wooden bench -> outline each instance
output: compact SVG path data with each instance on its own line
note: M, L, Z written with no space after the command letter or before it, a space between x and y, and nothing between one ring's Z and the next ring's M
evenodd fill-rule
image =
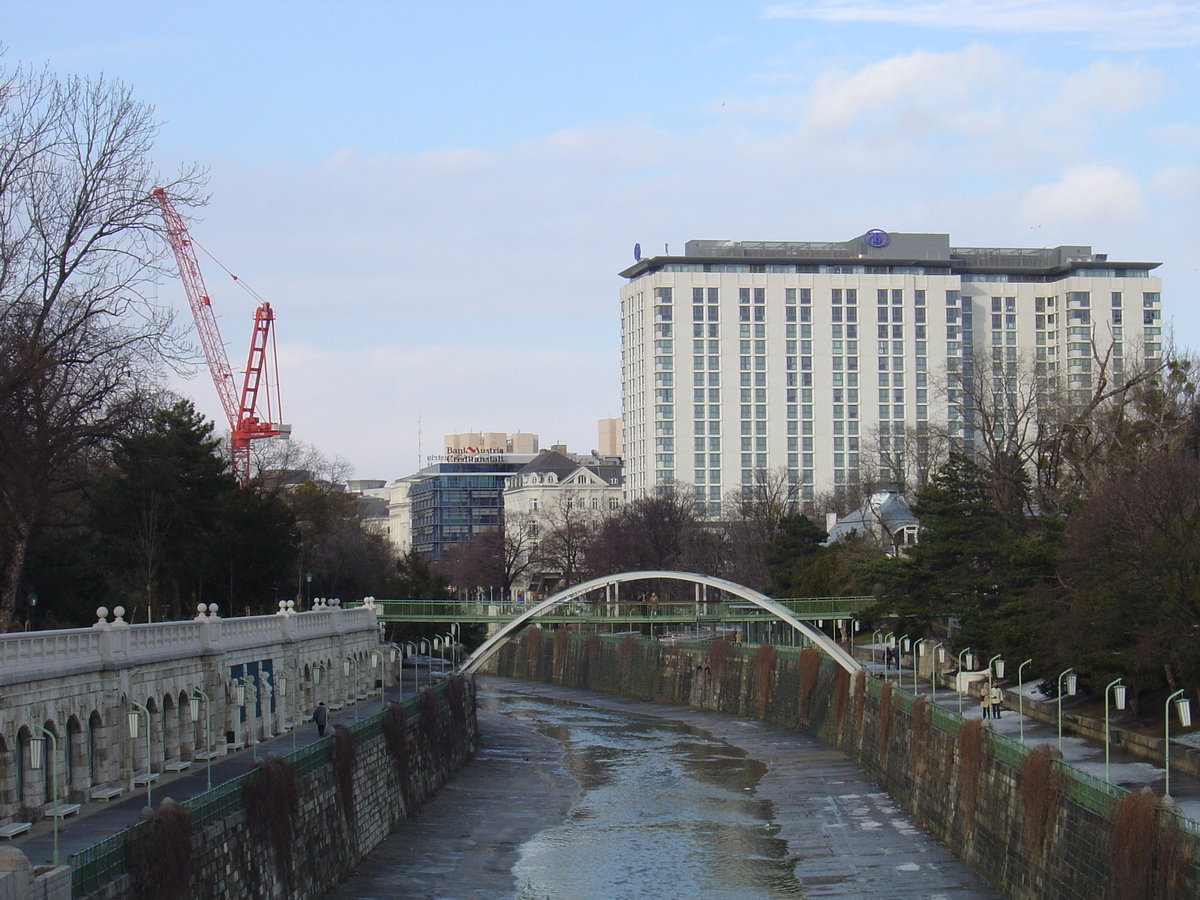
M90 794L90 798L94 801L103 801L107 802L120 796L123 792L122 787L106 787L93 789Z
M61 802L55 805L46 807L42 810L46 816L60 819L68 817L79 812L81 808L81 804Z
M26 822L13 822L6 825L0 826L0 838L6 839L10 840L28 831L31 827L32 823Z
M152 773L142 772L134 775L133 780L133 784L136 786L142 786L150 784L159 779L159 773Z
M169 762L164 765L164 769L169 772L175 772L175 773L184 771L191 767L192 763L188 760L183 760L177 759Z

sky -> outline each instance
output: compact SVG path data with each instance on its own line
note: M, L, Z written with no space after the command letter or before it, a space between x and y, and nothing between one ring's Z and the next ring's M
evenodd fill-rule
M695 239L847 241L867 230L950 233L952 246L1037 247L1088 243L1114 260L1162 262L1164 311L1180 351L1200 350L1200 1L1194 0L798 0L794 2L364 2L227 2L4 0L0 13L5 64L45 64L56 74L101 75L127 83L162 121L153 161L166 174L194 161L208 169L208 202L190 226L195 240L275 307L284 416L296 439L349 462L358 478L402 478L440 448L443 433L521 430L585 453L597 447L596 420L620 415L619 290L636 241L648 256ZM201 261L235 368L245 356L255 302L204 256ZM217 422L223 415L206 371L171 382ZM159 298L188 313L180 282L164 279Z

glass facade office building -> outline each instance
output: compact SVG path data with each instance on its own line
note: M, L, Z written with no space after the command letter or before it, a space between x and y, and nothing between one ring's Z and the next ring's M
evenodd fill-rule
M952 248L947 234L895 234L873 231L844 242L774 242L689 241L684 255L644 258L620 274L627 280L620 293L622 392L626 500L637 499L668 486L689 485L701 514L717 518L725 495L783 473L793 497L811 514L819 495L859 483L864 470L878 472L895 463L896 452L935 430L969 446L978 440L979 416L960 386L970 383L1001 404L1016 394L1015 380L1036 378L1037 396L1075 401L1090 395L1100 359L1116 374L1142 359L1162 357L1161 284L1153 262L1112 262L1086 245L1045 249Z
M411 503L412 547L428 559L435 560L443 558L449 546L470 541L482 532L499 526L502 512L502 495L506 479L533 459L535 454L509 454L505 453L434 463L421 470L408 493Z

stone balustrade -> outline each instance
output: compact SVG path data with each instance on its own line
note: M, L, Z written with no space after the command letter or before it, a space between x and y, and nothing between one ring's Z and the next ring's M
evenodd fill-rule
M378 622L373 604L349 610L321 601L312 611L297 613L283 603L277 615L221 618L215 605L201 605L194 620L137 624L125 622L123 608L97 610L97 622L89 628L0 635L0 826L17 821L37 821L54 800L79 802L133 787L136 779L281 733L305 720L319 701L336 708L374 692L379 680L391 684L399 672L397 659L385 652L383 669L372 665L372 651L380 649ZM144 729L136 740L129 737L129 714L140 705L150 711L149 748ZM45 728L57 739L57 757L51 757L52 742L42 740ZM199 699L197 714L192 715L192 697ZM31 753L45 754L37 767Z

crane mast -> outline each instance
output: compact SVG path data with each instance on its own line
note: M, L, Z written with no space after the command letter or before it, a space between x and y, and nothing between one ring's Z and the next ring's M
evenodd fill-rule
M175 209L164 189L156 187L152 193L160 208L206 361L229 425L233 472L244 487L250 481L250 442L255 439L290 434L290 426L271 421L279 409L277 365L273 328L275 313L265 300L255 311L251 343L239 393L190 236L182 218ZM258 415L260 392L265 402L265 420Z

